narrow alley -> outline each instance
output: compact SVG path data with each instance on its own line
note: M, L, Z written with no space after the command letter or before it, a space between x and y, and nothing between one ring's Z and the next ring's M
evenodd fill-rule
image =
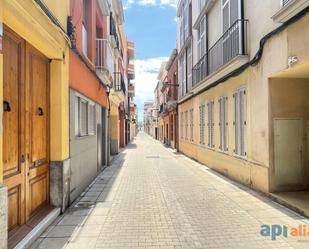
M70 208L51 225L31 247L36 248L56 249L65 248L166 248L308 248L308 240L299 241L295 238L279 236L273 240L269 237L264 237L260 234L261 224L282 224L295 227L300 225L309 226L308 220L258 193L228 179L174 151L167 148L144 133L140 133L132 143L117 156L113 160L112 165L102 172Z

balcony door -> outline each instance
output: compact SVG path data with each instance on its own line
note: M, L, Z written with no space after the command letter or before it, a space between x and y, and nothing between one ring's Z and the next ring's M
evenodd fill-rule
M242 0L222 0L222 28L223 32L222 43L223 55L222 53L223 65L224 65L236 56L242 53L242 43L240 39L242 38L242 26L243 24L241 20L242 18Z

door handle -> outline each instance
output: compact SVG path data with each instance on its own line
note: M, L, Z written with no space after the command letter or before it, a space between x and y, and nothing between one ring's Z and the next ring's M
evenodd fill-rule
M24 163L25 161L25 157L22 153L21 158L21 163Z
M6 112L11 112L11 110L10 103L7 101L3 101L3 111Z

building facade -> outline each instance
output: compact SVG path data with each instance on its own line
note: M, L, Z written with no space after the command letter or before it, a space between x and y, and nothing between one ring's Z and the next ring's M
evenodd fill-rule
M69 1L27 1L5 0L0 2L0 30L1 34L0 67L0 124L0 242L0 248L13 247L23 238L30 229L25 225L32 222L39 217L45 217L51 206L61 207L67 199L63 185L67 180L62 172L68 170L70 164L69 155L69 88L68 81L70 40L67 34L67 18L69 14Z
M117 153L120 146L126 146L126 122L135 118L134 113L129 117L128 92L129 80L134 78L134 42L128 42L124 31L122 2L118 0L78 0L56 1L43 0L7 1L0 2L0 110L0 151L0 249L12 248L17 244L22 248L29 246L29 240L24 240L26 235L32 236L41 229L32 229L44 219L55 219L82 192L102 169L110 163L110 153Z
M230 0L218 1L210 0L190 1L180 0L177 7L178 23L178 32L177 30L179 99L178 103L179 123L179 150L185 154L230 177L253 188L266 192L303 190L308 188L309 167L308 152L308 104L305 100L309 85L309 47L307 46L309 26L308 1L297 0L281 1L252 1Z
M110 85L113 74L113 60L110 54L102 52L104 51L111 52L109 44L110 36L108 32L109 7L107 2L100 2L96 0L86 1L70 0L70 8L71 24L75 27L71 34L72 46L70 53L70 67L69 74L70 96L70 157L71 161L69 174L69 203L72 203L80 194L93 180L102 169L109 162L108 123L108 99L107 90Z
M177 64L178 66L177 55L177 51L178 50L174 49L171 54L170 58L166 64L165 69L167 73L162 87L161 91L164 97L163 109L164 131L164 143L172 148L177 149L178 139L177 132L178 134L178 118L177 111L178 89L178 82L177 77L178 71Z

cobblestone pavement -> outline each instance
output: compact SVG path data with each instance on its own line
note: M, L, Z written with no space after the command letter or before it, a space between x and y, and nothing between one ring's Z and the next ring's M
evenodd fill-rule
M79 199L33 244L32 248L80 248L84 249L103 248L174 248L293 248L309 248L309 240L299 241L299 238L286 238L282 236L273 241L268 237L260 236L260 225L265 224L277 224L290 226L309 225L308 220L285 208L256 192L234 182L189 159L182 155L174 152L141 132L133 142L114 159L113 165L100 174Z

